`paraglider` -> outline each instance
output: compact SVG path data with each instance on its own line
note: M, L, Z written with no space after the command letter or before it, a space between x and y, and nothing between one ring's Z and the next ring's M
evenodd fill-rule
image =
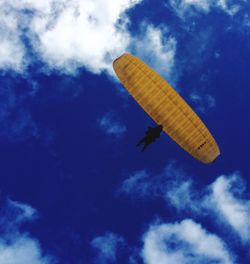
M158 74L146 64L136 57L130 54L126 53L116 59L113 63L113 67L117 76L128 91L137 102L149 115L158 125L162 126L162 130L168 135L187 152L195 158L204 163L208 164L214 161L219 156L220 152L217 144L213 137L207 128L197 115L178 93Z

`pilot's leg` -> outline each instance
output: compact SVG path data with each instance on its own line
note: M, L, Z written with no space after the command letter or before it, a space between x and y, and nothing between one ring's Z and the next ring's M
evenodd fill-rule
M145 140L145 137L143 138L138 142L136 146L140 146Z
M148 143L144 143L143 147L141 151L142 152L144 152L146 148L147 148L149 144Z

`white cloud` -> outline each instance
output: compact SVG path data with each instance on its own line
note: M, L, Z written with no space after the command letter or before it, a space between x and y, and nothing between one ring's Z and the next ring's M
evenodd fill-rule
M152 196L152 184L150 180L150 176L146 171L142 170L143 171L138 171L134 173L122 182L121 186L119 188L118 193L122 194L126 194L126 195L139 197L144 198L148 197L150 193L151 198Z
M212 217L212 221L219 225L226 223L241 238L244 243L250 240L250 199L244 199L246 186L239 174L237 173L228 176L220 176L210 185L200 190L194 188L192 181L189 179L177 179L175 183L166 188L166 195L161 197L168 200L178 211L183 211L188 212L197 216L207 215L216 216L216 218ZM217 222L219 218L221 221Z
M55 263L55 262L46 257L43 257L41 251L39 243L34 239L27 237L25 235L15 238L15 240L10 243L6 241L0 239L0 263L3 264L22 264L26 263L33 264L44 264Z
M191 180L181 181L177 180L172 182L170 186L166 189L166 193L164 197L166 200L168 202L175 208L179 211L199 211L199 210L196 203L194 203L195 198L195 194L192 191L193 189Z
M107 134L112 136L119 137L123 135L127 130L126 126L118 119L117 115L113 112L108 112L97 122L99 123L99 127Z
M21 40L21 33L18 28L19 27L17 19L13 16L16 14L10 15L11 12L9 6L6 1L1 1L0 4L0 68L7 70L12 69L16 71L21 71L25 62L24 63L25 50L24 46Z
M190 214L201 215L206 212L204 207L203 209L203 198L205 191L203 190L197 191L190 176L174 161L171 161L164 169L162 172L157 175L153 175L144 170L134 172L134 173L122 182L117 190L117 195L124 195L128 197L133 200L140 201L137 199L144 200L148 200L161 199L165 201L166 205L174 208L180 213L184 212L190 215Z
M187 8L195 7L198 10L202 11L206 13L209 12L210 8L210 2L212 1L204 0L184 0L178 1L174 0L170 0L172 6L176 8L178 7L180 9L179 12L184 12L188 9Z
M6 204L2 209L1 207L0 216L1 216L0 221L0 225L5 227L4 228L4 237L12 237L16 238L16 235L19 239L20 235L18 229L21 224L25 222L34 221L37 217L37 211L29 205L14 201L10 200L7 200Z
M199 111L205 114L208 109L212 109L216 107L216 100L212 95L208 94L203 94L196 91L192 91L189 96L191 101L194 103L194 107Z
M221 10L229 15L233 16L234 15L239 11L241 7L239 3L235 4L228 0L170 0L171 5L179 16L184 19L189 16L194 16L200 13L208 14L213 8L217 8Z
M173 207L179 212L183 212L191 216L195 215L197 217L207 215L211 216L209 219L219 226L223 222L225 228L225 223L241 238L243 242L248 242L250 239L250 199L244 198L246 194L245 190L246 186L241 177L240 174L236 173L228 176L223 175L218 177L212 184L198 189L190 178L182 169L177 166L175 162L170 162L163 171L163 172L157 175L150 175L148 172L144 170L136 172L123 181L118 190L118 194L127 196L131 198L136 198L138 203L138 198L147 200L150 199L161 199L165 201L167 205L171 205Z
M121 16L126 11L140 1L120 0L115 2L110 0L106 1L98 0L93 2L88 0L86 1L72 1L61 7L60 15L56 16L50 13L46 13L41 16L34 19L32 24L33 32L37 38L38 50L44 60L51 66L55 68L71 69L83 65L92 71L97 73L103 70L110 70L110 66L112 59L116 57L125 51L129 41L129 35L125 29L127 20ZM48 30L49 23L51 24ZM120 24L118 24L120 18ZM51 18L53 22L51 23Z
M245 14L243 20L243 25L247 27L250 27L250 19L249 14Z
M216 101L215 97L214 97L211 95L207 94L206 96L205 94L205 99L207 103L207 105L209 108L213 108L216 107Z
M143 23L142 24L140 29L141 33L132 40L131 47L132 51L139 57L148 64L160 74L173 84L177 80L176 69L174 72L176 49L177 42L175 37L170 34L167 28L162 26L156 27L152 25Z
M37 215L37 211L29 205L14 201L8 200L5 207L1 209L1 213L0 214L1 218L0 222L2 227L0 239L0 264L22 264L26 263L35 264L52 264L58 262L53 258L48 256L44 256L39 243L38 240L32 237L27 233L20 232L19 228L20 224L25 222L30 221L35 219Z
M20 71L23 67L24 61L25 50L24 50L23 46L15 36L2 36L1 35L2 39L0 43L0 67L5 69L6 70L12 69L16 71Z
M117 254L119 249L124 246L125 242L125 240L121 237L113 233L108 232L103 235L104 236L95 237L91 242L91 246L97 251L97 255L95 261L95 263L101 264L116 263L117 263Z
M33 220L35 220L37 217L37 211L33 208L30 205L26 204L11 200L8 200L7 207L7 213L13 217L11 223L12 225L14 221L16 225L17 224L28 221Z
M144 236L143 240L144 244L142 254L145 264L173 264L180 263L184 264L213 263L229 264L235 262L231 254L226 247L223 241L217 236L208 232L199 224L189 219L186 219L179 223L169 224L160 224L151 226Z
M235 174L228 176L221 176L217 178L215 182L211 186L211 193L207 200L207 204L208 208L213 210L227 222L239 235L244 242L250 239L250 221L249 223L250 215L250 200L244 199L244 187L243 189L244 184L239 174L235 173Z
M118 189L117 193L121 195L125 195L131 198L150 199L154 199L159 198L164 199L167 203L180 210L187 208L190 210L191 205L194 211L197 205L190 203L195 199L192 193L192 181L187 179L187 175L181 168L177 166L176 162L172 161L164 168L162 172L157 175L153 175L149 174L146 170L137 171L123 181Z
M142 22L141 31L138 36L132 35L127 28L129 21L126 11L138 5L142 0L94 0L96 1L88 0L83 1L79 0L70 1L62 0L48 0L40 2L35 0L12 1L2 0L0 4L0 36L2 36L0 43L0 69L6 70L11 69L18 71L23 71L30 62L29 52L34 54L48 65L48 70L54 70L54 69L68 73L74 73L78 68L83 67L94 73L98 73L105 71L112 75L114 74L112 68L112 61L126 51L131 51L146 61L161 74L175 81L176 76L172 77L176 50L176 41L174 37L170 35L166 27L162 26L158 27ZM34 50L27 50L23 41L24 38L29 42Z
M57 69L68 72L72 72L83 65L92 72L98 73L104 70L111 71L111 63L113 59L125 51L129 43L130 36L126 28L128 21L125 12L139 3L142 0L119 0L115 1L109 0L87 0L83 1L79 0L72 1L60 0L50 0L39 2L35 0L11 1L3 0L0 3L0 35L2 36L0 44L0 68L12 68L19 71L25 64L24 58L26 53L23 43L22 37L25 36L30 42L35 52L53 69Z

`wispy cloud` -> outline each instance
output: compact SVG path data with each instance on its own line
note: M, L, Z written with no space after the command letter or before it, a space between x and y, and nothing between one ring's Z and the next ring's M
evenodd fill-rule
M121 249L125 244L125 240L121 237L113 233L109 232L108 232L101 236L95 237L91 242L91 246L94 248L97 253L95 260L95 263L99 264L118 263L117 257L119 249Z
M238 172L228 176L223 175L218 177L212 184L198 189L194 184L190 176L185 173L175 162L171 162L164 170L162 173L152 176L144 170L135 172L122 183L118 190L119 195L125 195L133 199L135 198L146 199L163 199L166 203L167 206L172 206L180 213L184 213L190 217L201 217L205 215L210 216L211 221L220 226L222 220L228 227L223 226L229 229L240 237L244 243L250 240L250 226L249 222L250 216L250 200L243 197L247 196L245 192L246 186Z
M242 241L250 241L250 221L249 223L250 215L250 200L245 198L246 195L244 191L246 187L242 179L238 173L233 174L228 176L223 175L216 179L216 180L210 187L211 192L207 199L207 207L212 210L217 214L233 228L237 234L241 237Z
M176 188L171 187L166 191L167 195L165 196L173 207L174 206L178 211L183 211L188 212L189 210L190 215L201 216L205 214L210 215L213 222L219 226L223 222L225 228L232 231L240 237L243 242L248 242L250 239L250 225L249 221L250 215L250 199L246 198L246 186L239 173L234 173L228 176L224 175L220 176L210 185L200 190L196 189L190 179L180 181L176 180Z
M1 208L0 214L1 218L0 222L1 224L0 249L0 263L5 264L22 264L26 263L35 264L53 264L58 263L54 257L50 256L45 256L43 253L38 240L26 233L20 232L20 225L28 221L34 221L37 216L37 211L29 205L14 201L8 200L4 208Z
M170 2L173 8L177 11L178 15L183 16L184 16L185 13L189 11L189 12L191 11L187 9L192 9L192 7L196 9L197 11L201 11L206 13L209 12L210 8L210 2L212 1L202 0L179 0L181 1L174 0L170 0Z
M3 221L7 220L8 218L8 222L12 225L15 224L15 226L24 222L30 221L34 221L38 217L38 213L34 208L27 204L26 204L11 200L8 200L7 203L6 207L1 211L4 212L4 216Z
M137 171L130 176L122 182L117 191L117 193L121 195L125 195L133 199L156 199L158 198L163 199L169 204L170 204L179 210L186 208L187 205L190 206L190 202L194 199L191 191L192 187L192 180L187 180L188 176L183 169L179 167L175 161L171 161L164 169L161 173L153 176L145 170Z
M247 27L250 27L250 19L249 14L245 14L243 18L243 25Z
M185 207L185 204L189 204L190 200L194 199L190 197L191 195L192 181L187 181L188 176L183 169L179 167L175 161L171 161L164 169L164 170L157 175L152 175L145 170L137 171L133 173L126 179L120 185L117 190L118 194L127 196L132 198L153 199L160 198L165 200L169 203L173 204L175 207L179 207L178 205ZM186 199L182 199L183 195L184 195Z
M169 223L164 223L158 219L157 221L149 225L140 239L143 245L140 248L136 247L132 244L128 245L126 240L122 237L114 233L107 232L102 236L98 236L93 239L90 244L96 253L94 260L95 264L120 263L120 258L122 255L124 260L128 261L125 263L134 264L142 263L147 264L166 264L164 263L173 264L180 263L184 264L199 263L213 263L230 264L235 263L236 258L222 239L215 234L209 232L200 224L190 219L185 219L179 222Z
M139 57L148 64L160 74L173 84L176 80L178 76L176 70L174 70L175 64L175 59L177 42L175 37L171 34L166 26L156 26L143 22L140 28L140 32L138 36L135 36L131 42L131 46L130 49Z
M239 173L235 173L227 176L225 175L220 176L210 185L202 189L198 190L189 179L180 181L176 180L176 188L170 188L166 191L167 195L165 196L173 207L174 206L178 211L187 212L191 215L199 216L206 215L210 215L213 222L219 226L223 222L225 228L229 229L240 237L243 242L248 242L250 239L250 225L249 221L250 215L250 200L246 198L246 191L245 193L246 186Z
M166 264L164 263L173 264L180 263L184 264L199 263L220 263L227 264L234 263L234 258L222 240L217 236L208 232L199 224L190 219L186 219L179 223L170 224L158 224L151 226L144 236L143 240L144 244L142 254L145 264Z
M103 117L99 119L98 123L100 128L108 135L114 136L117 137L121 137L127 130L126 126L120 121L117 115L113 112L107 112Z
M117 191L120 194L124 194L129 196L139 198L137 197L146 198L149 196L149 192L152 196L151 187L152 189L152 183L150 177L150 175L144 170L140 170L142 171L137 171L133 173L133 174L123 181L121 185Z
M199 111L205 114L208 109L212 109L216 107L216 98L209 94L205 94L197 92L198 91L192 91L189 96L191 101L194 103L194 107Z
M224 12L229 15L233 16L234 15L239 11L241 7L239 1L236 2L238 3L232 3L231 1L225 0L212 1L210 0L170 0L171 5L178 15L180 17L183 19L187 18L187 17L199 15L200 13L205 14L209 13L211 10L216 8Z

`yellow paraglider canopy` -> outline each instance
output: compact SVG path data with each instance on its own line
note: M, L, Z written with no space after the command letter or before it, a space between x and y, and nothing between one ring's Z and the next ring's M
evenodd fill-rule
M119 79L131 95L156 123L163 126L163 130L178 144L191 155L202 162L207 164L212 162L219 156L220 152L218 147L213 137L204 124L191 108L177 92L159 75L146 64L136 57L131 55L132 54L125 53L113 62L113 67Z

